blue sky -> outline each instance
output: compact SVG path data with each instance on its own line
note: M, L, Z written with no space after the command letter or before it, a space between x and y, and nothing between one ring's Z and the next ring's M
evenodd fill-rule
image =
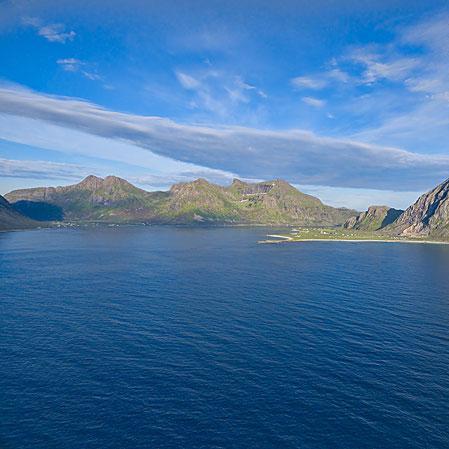
M0 194L19 187L71 184L88 174L122 176L146 189L166 189L170 184L202 177L225 185L234 177L250 180L283 178L330 204L362 209L373 203L405 207L420 194L449 177L449 6L447 1L324 1L139 1L57 1L0 1Z

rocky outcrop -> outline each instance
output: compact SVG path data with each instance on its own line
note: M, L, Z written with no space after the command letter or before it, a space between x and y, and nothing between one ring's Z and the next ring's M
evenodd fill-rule
M429 192L423 195L411 206L391 225L390 230L395 233L404 236L429 236L437 238L449 238L449 179Z
M369 231L376 231L384 228L394 222L404 211L384 206L370 206L367 211L363 212L356 216L352 217L346 221L343 227L347 229L351 229Z

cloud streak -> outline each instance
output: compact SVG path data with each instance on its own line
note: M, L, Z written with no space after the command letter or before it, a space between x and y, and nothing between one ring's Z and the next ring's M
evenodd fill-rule
M15 160L0 158L0 176L4 177L46 179L56 179L73 180L78 179L90 171L88 168L73 164L61 163L46 161L24 160Z
M255 104L261 105L268 97L266 93L258 87L247 82L239 76L225 70L220 70L213 68L209 62L206 69L203 67L189 72L178 70L175 71L176 79L187 95L186 100L189 109L195 111L196 114L206 111L221 120L228 121L232 121L236 116L240 116L244 110L248 111L253 118L257 116L254 112L253 108Z
M347 58L352 62L362 67L362 75L358 81L362 84L372 84L384 80L399 82L403 81L409 77L413 70L419 67L420 63L419 58L405 57L399 57L395 55L390 56L376 52L369 48L357 48L351 52Z
M57 125L78 130L97 136L128 142L159 155L209 168L231 172L247 178L284 178L294 183L343 187L406 190L426 189L447 176L449 172L449 156L419 154L395 148L383 147L344 139L321 137L313 133L300 130L275 131L240 127L217 127L180 124L164 118L128 114L112 111L82 100L44 95L15 86L2 86L0 90L0 109L2 113L42 120Z
M64 44L68 41L73 41L76 35L76 34L73 30L69 31L66 31L65 26L59 23L53 24L44 24L37 18L24 18L23 21L24 25L30 26L36 29L38 35L46 39L47 41L52 42L60 43Z
M317 108L322 108L326 103L325 101L317 98L311 97L304 97L303 96L302 101L310 106Z
M308 76L299 76L291 79L290 81L293 86L298 89L304 89L319 90L327 86L327 81L321 78Z
M387 142L394 145L412 145L416 149L447 151L447 132L449 124L449 26L449 14L442 14L422 22L399 30L396 39L387 45L372 48L362 47L351 52L348 58L362 65L363 71L358 81L362 84L379 84L384 80L395 83L397 90L385 90L383 96L390 102L390 106L376 110L376 103L381 104L382 91L378 91L378 96L371 101L364 99L363 103L370 106L370 114L376 113L379 118L385 117L378 126L365 129L353 134L353 138L371 142Z
M78 72L88 79L93 81L97 80L101 80L100 76L92 71L85 69L89 64L85 62L75 58L63 58L56 61L59 66L66 72Z

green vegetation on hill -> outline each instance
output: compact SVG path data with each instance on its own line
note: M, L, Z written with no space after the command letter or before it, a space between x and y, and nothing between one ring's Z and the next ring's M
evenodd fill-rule
M52 207L58 209L60 221L82 221L127 222L138 221L148 217L151 211L155 208L162 197L167 196L159 192L147 192L134 186L123 179L111 176L104 179L93 176L89 176L78 184L62 187L51 187L16 190L6 195L14 207L18 207L25 213L35 213L34 218L43 220L54 219L53 216L46 216L42 209Z
M318 198L302 193L284 181L279 180L257 183L246 183L236 179L228 188L216 185L202 179L187 183L176 184L167 192L148 192L138 188L122 179L111 176L104 179L90 176L78 184L64 187L37 188L13 191L7 195L8 200L16 205L24 213L34 214L34 218L43 219L44 206L54 214L59 211L61 219L67 221L88 221L118 223L131 223L135 222L184 224L195 223L324 225L329 226L340 225L357 212L347 209L339 209L324 205Z

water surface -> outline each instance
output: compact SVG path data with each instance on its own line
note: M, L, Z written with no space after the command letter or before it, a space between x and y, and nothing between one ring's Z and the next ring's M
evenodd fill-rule
M209 229L127 227L123 228L44 230L0 234L0 448L83 448L281 448L328 449L449 448L449 247L433 245L322 242L258 246L256 242L273 229Z

